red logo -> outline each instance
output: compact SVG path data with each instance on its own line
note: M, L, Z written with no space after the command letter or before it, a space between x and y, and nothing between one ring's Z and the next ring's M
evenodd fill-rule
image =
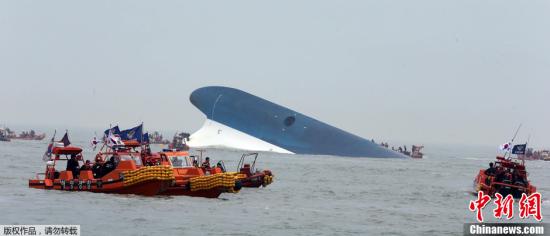
M519 202L520 214L520 218L527 218L530 216L534 216L534 217L537 221L541 221L543 217L542 218L541 209L541 194L537 192L532 194L528 197L526 194L522 194L522 196Z
M541 221L543 217L541 210L541 201L542 197L540 193L536 192L528 196L524 192L519 202L519 217L523 219L533 216L537 221ZM505 215L508 220L513 218L514 211L513 207L514 199L512 195L508 195L504 197L499 193L494 194L496 198L494 203L497 207L493 210L493 214L495 218L500 219ZM476 217L478 222L483 222L483 216L482 211L487 205L491 201L491 197L483 193L483 191L478 192L477 200L469 202L469 210L477 212Z
M479 222L483 222L483 220L482 209L488 204L491 199L489 195L485 195L482 191L479 191L478 194L478 199L475 201L470 201L470 203L469 207L470 211L477 211L477 219Z
M504 215L502 214L507 215L507 219L509 219L513 218L513 207L514 199L512 195L507 195L503 200L503 197L499 192L494 195L496 196L495 205L497 205L496 209L494 209L494 216L499 219Z

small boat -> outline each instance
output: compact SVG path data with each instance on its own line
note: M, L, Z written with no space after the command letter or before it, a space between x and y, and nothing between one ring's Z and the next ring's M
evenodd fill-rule
M535 150L532 148L528 148L525 154L520 156L521 159L530 160L543 160L547 157L549 156L550 151L548 150Z
M188 151L174 150L163 150L165 151L146 156L146 163L150 163L156 165L168 165L172 167L175 180L170 187L161 193L161 195L182 195L196 197L215 198L219 197L222 193L234 193L239 191L241 187L240 181L235 178L235 174L225 173L219 168L213 168L205 170L197 165L199 161L189 156Z
M412 148L412 150L409 156L412 158L416 158L419 159L423 158L423 153L420 151L425 147L421 145L413 145Z
M10 140L10 138L9 138L7 130L5 129L0 128L0 141L9 142Z
M550 161L550 151L546 150L542 150L544 151L540 151L540 159L544 160L545 161Z
M142 166L140 152L133 152L128 149L109 151L111 152L101 152L96 155L96 162L86 168L82 168L76 173L70 170L66 170L60 171L56 170L56 165L60 162L68 162L71 158L75 158L85 166L81 148L73 146L64 146L63 143L56 143L51 151L52 157L47 163L45 172L37 174L35 178L29 180L29 188L46 189L70 191L83 191L105 193L132 194L150 196L156 195L167 189L171 184L174 179L172 167L168 166ZM109 162L105 160L109 157Z
M536 187L532 185L527 178L528 174L527 173L524 160L513 159L511 158L506 158L502 156L497 156L492 171L481 169L474 181L473 185L475 192L482 191L488 195L493 196L497 193L499 193L503 196L510 194L515 198L520 198L523 192L528 195L536 192Z
M149 135L149 140L150 144L163 144L165 145L170 144L170 141L166 139L163 138L163 135L156 131L150 134Z
M270 170L261 170L256 168L256 162L258 157L258 153L248 153L242 155L238 165L239 175L238 179L242 182L243 187L257 188L261 186L265 187L273 182L274 176ZM246 163L246 157L252 157L253 155L253 159L252 163Z
M188 133L182 132L174 135L173 139L169 146L170 149L182 150L187 151L189 150L189 146L187 145L187 141L189 141L190 134Z
M412 147L410 151L407 150L407 145L402 146L404 147L398 146L397 150L393 145L391 148L392 150L415 159L422 159L424 155L421 151L424 147L423 145L412 145ZM388 148L389 148L389 144L383 142L379 144L383 147ZM374 142L374 140L371 141Z

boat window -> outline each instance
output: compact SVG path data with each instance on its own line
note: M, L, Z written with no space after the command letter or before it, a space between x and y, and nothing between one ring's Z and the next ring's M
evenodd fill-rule
M190 166L190 162L189 164L188 161L186 157L182 156L171 156L170 158L169 156L170 162L171 162L173 167L185 167Z
M119 155L121 161L124 160L133 160L137 166L141 166L142 164L141 159L139 155L133 156L135 155Z
M288 116L284 121L284 123L287 127L292 125L295 121L295 117L293 116Z

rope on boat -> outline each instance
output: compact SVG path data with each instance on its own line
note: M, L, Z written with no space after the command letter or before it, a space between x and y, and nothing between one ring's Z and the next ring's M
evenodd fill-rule
M136 170L124 171L122 177L124 186L129 186L141 183L142 182L153 180L175 180L172 167L168 166L147 166Z
M220 173L212 175L195 177L190 179L190 190L193 191L207 190L220 187L227 188L229 192L238 192L238 190L235 190L235 183L236 179L235 177L236 173Z

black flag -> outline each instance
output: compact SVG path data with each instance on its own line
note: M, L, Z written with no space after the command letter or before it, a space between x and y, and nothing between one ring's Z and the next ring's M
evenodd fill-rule
M71 143L69 140L68 135L67 131L61 140L62 144L63 143L65 147L69 146Z
M526 145L528 144L518 144L520 145L515 145L512 150L512 154L525 155L526 149Z

